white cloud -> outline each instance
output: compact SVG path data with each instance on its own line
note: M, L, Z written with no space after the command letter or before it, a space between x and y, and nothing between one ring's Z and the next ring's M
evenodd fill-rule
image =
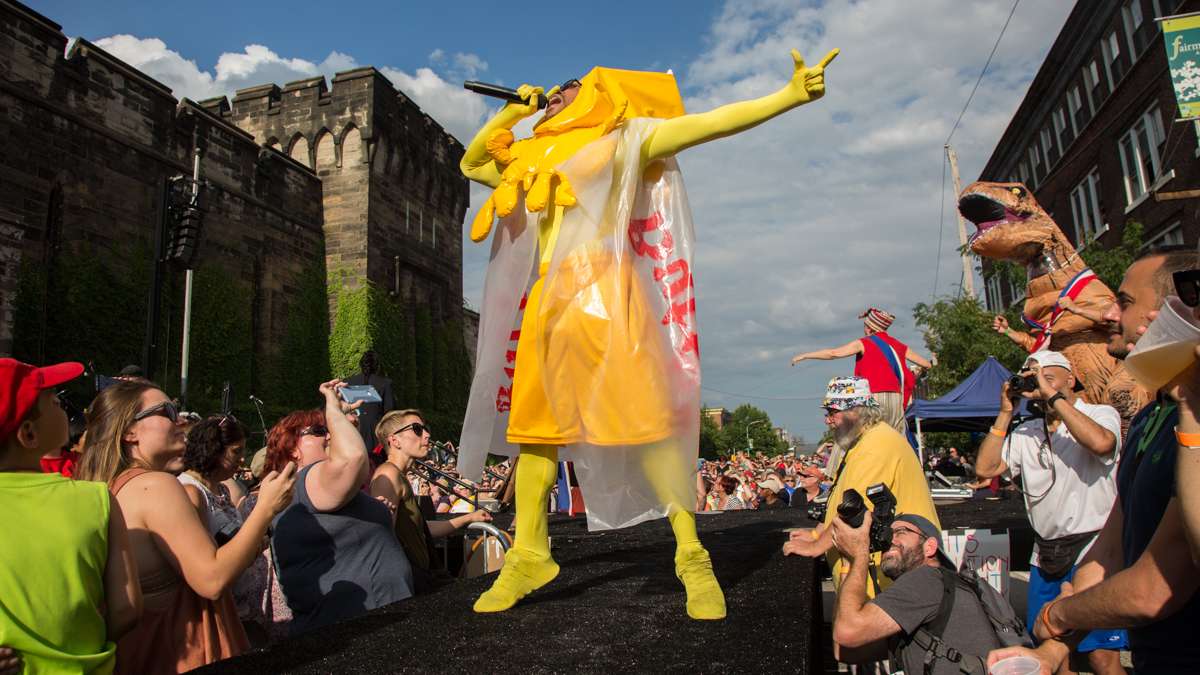
M774 421L814 441L823 428L815 406L829 376L850 373L853 361L807 362L790 369L789 357L802 351L837 346L862 335L858 313L873 305L899 315L893 333L921 353L927 352L910 314L913 305L930 299L937 257L942 145L972 88L1010 6L997 3L964 3L951 0L830 0L814 7L783 0L728 0L706 35L706 48L680 75L689 111L699 111L777 90L791 74L789 50L796 47L811 64L836 46L842 51L826 72L827 97L735 137L695 148L679 156L695 217L698 242L696 273L706 403L716 406L750 402L767 410ZM1023 3L1018 9L983 82L954 139L964 183L972 181L989 156L1071 8L1070 3ZM938 293L954 293L961 274L951 196L948 187ZM767 398L727 396L712 388Z
M96 40L96 44L113 55L170 87L176 96L198 100L223 95L231 97L238 89L269 83L283 84L290 81L318 76L330 78L336 73L361 66L352 55L334 50L320 63L280 55L267 46L255 44L248 45L240 52L225 52L219 56L212 71L203 70L192 60L171 49L160 39L121 34ZM379 66L379 70L444 127L463 142L468 142L488 111L488 103L477 95L463 90L457 82L486 71L489 64L477 55L459 52L449 54L436 49L429 57L432 67L418 67L412 73L396 67Z
M427 66L419 68L412 74L398 68L384 67L379 69L395 86L410 96L418 105L465 145L469 142L487 114L489 102L483 97L462 88L460 81L455 78L449 81Z

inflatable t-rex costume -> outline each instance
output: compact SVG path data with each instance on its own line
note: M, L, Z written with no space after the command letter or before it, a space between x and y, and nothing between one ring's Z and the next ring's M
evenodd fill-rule
M1064 354L1070 360L1088 401L1112 405L1120 413L1125 427L1136 412L1149 401L1150 395L1126 373L1121 363L1106 352L1109 331L1091 319L1063 308L1061 301L1068 298L1085 313L1103 312L1116 300L1113 292L1090 271L1053 219L1042 209L1030 191L1022 183L997 183L980 181L967 186L960 195L958 207L963 216L975 224L977 231L970 241L970 249L980 256L1014 261L1026 267L1028 280L1023 318L1032 332L1007 331L1009 338L1031 352L1051 348Z

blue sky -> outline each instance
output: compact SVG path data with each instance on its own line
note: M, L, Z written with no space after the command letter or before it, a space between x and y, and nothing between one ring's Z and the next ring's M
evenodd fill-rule
M862 334L858 314L871 305L899 315L892 334L928 355L910 314L914 304L957 292L961 276L951 192L942 179L943 146L1012 5L1002 0L731 0L727 2L483 3L476 2L316 4L308 10L299 2L34 2L30 6L62 24L68 36L85 36L189 98L198 99L268 82L278 83L373 64L464 143L492 112L492 103L460 89L462 79L550 85L599 65L676 72L689 110L700 111L774 91L790 77L793 46L814 62L834 46L843 52L826 72L828 96L738 136L688 150L679 157L691 201L697 235L695 274L706 404L731 407L746 401L766 409L776 423L812 442L823 432L818 402L828 378L852 371L851 360L787 365L795 353L842 344ZM1021 3L982 85L953 139L965 185L972 181L990 155L1074 3L1064 0ZM464 241L464 294L478 307L486 262L486 248ZM472 190L473 208L484 202L486 191Z
M627 12L600 11L582 2L545 3L369 1L342 4L268 1L151 2L112 1L88 2L54 1L28 4L63 25L65 33L92 38L127 33L142 37L158 37L204 69L212 69L221 53L241 51L246 44L262 44L285 56L319 62L332 50L353 55L359 63L400 66L423 65L433 51L474 53L493 66L489 71L494 78L509 81L560 81L600 63L614 67L664 70L685 65L699 52L703 35L721 8L719 3L702 0L686 2L604 3L602 7L622 6L636 9L638 21L630 21Z

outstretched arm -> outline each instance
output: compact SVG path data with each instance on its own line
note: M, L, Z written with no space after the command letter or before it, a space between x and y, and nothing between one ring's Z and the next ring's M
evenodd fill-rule
M642 164L676 154L690 147L747 130L786 111L824 96L824 69L839 53L835 48L814 67L807 67L798 51L792 50L794 73L788 84L778 91L761 98L729 104L708 112L681 116L660 123L642 145Z
M1062 297L1058 302L1063 309L1096 324L1101 324L1105 323L1103 316L1107 308L1105 305L1098 305L1095 303L1087 302L1080 304L1068 297ZM1105 300L1111 304L1112 300L1111 296Z
M807 359L830 360L852 356L862 353L864 349L861 340L855 340L840 347L820 350L799 354L792 359L792 365Z
M526 99L527 103L508 103L480 129L465 150L463 157L460 161L460 169L465 177L492 188L497 187L500 182L501 170L487 149L487 144L493 133L499 130L509 130L521 120L537 112L538 95L542 93L542 89L525 84L518 88L518 94Z
M1012 330L1006 318L1000 315L996 315L993 321L993 329L1009 338L1013 342L1027 351L1034 345L1035 339L1027 333L1019 331Z
M929 360L914 352L911 349L906 352L905 360L915 364L923 369L927 370L933 367L934 364Z

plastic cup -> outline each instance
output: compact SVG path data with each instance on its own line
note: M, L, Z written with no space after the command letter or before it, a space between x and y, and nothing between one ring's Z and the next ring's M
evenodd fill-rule
M1200 327L1195 320L1192 308L1186 306L1176 296L1168 296L1162 306L1157 317L1151 323L1124 361L1126 368L1139 384L1151 391L1155 391L1161 388L1195 361L1194 346L1200 342Z
M1026 656L1012 656L998 661L989 668L989 675L1040 675L1041 671L1041 664L1037 659Z

